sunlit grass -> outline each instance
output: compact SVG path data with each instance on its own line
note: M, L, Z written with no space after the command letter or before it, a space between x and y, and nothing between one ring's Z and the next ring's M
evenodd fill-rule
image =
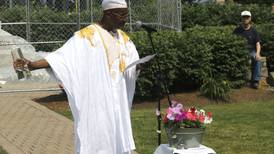
M203 144L212 148L218 153L224 154L274 154L274 101L269 102L242 103L234 104L228 104L206 105L202 107L206 110L213 112L214 121L206 130ZM154 110L153 108L146 108L144 109L135 109L132 113L132 120L133 130L137 147L137 151L141 154L152 154L157 147L157 136L156 131L157 125ZM167 143L165 131L163 132L163 143Z
M203 144L212 148L218 153L225 154L274 154L274 100L267 102L259 102L239 103L223 104L207 105L199 106L205 110L213 112L214 121L206 130ZM148 105L147 107L135 108L132 111L132 125L138 154L152 154L157 147L157 135L156 131L157 127L157 122L154 107ZM167 143L166 135L163 128L162 131L162 143ZM69 111L60 113L63 115L71 119L72 119L71 112Z

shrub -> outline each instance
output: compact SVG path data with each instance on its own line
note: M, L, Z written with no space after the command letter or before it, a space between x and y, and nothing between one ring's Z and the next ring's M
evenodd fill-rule
M267 62L268 68L270 71L274 71L274 24L264 24L266 25L261 25L257 26L257 29L261 35L262 43L262 54L263 56L267 56Z
M230 4L224 5L212 4L208 4L206 5L183 5L182 8L182 28L184 29L192 27L196 25L207 26L217 26L232 25L236 25L240 23L241 22L240 13L244 10L250 10L252 14L253 21L258 24L274 23L274 15L271 11L271 6L269 5L262 5L254 4L246 5Z
M153 38L154 38L154 42L156 46L156 50L160 53L157 56L158 60L159 58L159 63L161 66L163 74L166 76L168 83L167 83L170 87L177 78L177 71L180 66L179 63L180 63L178 57L179 52L178 51L178 41L182 39L182 35L179 33L175 32L163 31L165 32L156 33ZM158 95L159 89L156 74L160 74L157 70L157 66L155 61L152 61L150 66L149 69L145 69L142 73L142 77L139 80L137 84L138 86L137 92L139 96L149 97ZM149 54L153 54L153 52L148 39L145 32L137 32L131 34L131 39L133 40L137 47L139 52L142 56Z
M169 88L174 92L184 88L184 85L193 85L204 86L201 89L202 93L206 94L204 88L220 84L225 81L230 88L240 88L245 84L248 70L249 69L248 58L249 60L248 52L245 48L245 39L231 34L235 27L236 26L214 27L206 27L196 26L196 27L188 29L181 33L164 31L154 34L154 42L159 55L160 64L164 70L163 73L167 75ZM150 97L157 96L157 77L152 73L157 68L154 62L152 66L143 71L137 84L137 97ZM273 48L274 44L273 35L274 25L270 24L258 25L256 27L262 38L262 56L268 56L268 62L269 68L273 70L274 60L274 55ZM136 45L141 56L153 53L145 32L136 32L131 34L131 37ZM224 85L217 91L226 92L230 89ZM215 94L206 93L211 97L216 98ZM210 76L209 72L211 72L213 77ZM224 96L221 92L220 96Z
M182 85L189 83L193 85L202 85L209 75L209 72L212 72L214 76L218 77L222 76L222 80L227 80L232 87L241 87L245 82L246 73L248 66L248 55L245 49L245 42L243 39L232 34L233 27L218 28L214 27L194 27L196 28L188 29L183 33L169 32L159 32L154 35L154 42L157 48L156 49L159 53L158 57L164 73L167 77L169 87L174 91L183 89ZM152 62L151 66L144 70L143 71L137 84L137 96L148 97L157 96L157 77L151 72L155 72L156 64ZM137 32L130 35L135 43L141 56L145 54L152 53L150 46L144 32Z
M219 100L223 101L227 101L229 98L228 92L230 91L230 87L227 81L220 78L215 78L211 76L209 77L204 79L204 81L202 85L201 86L200 90L202 94L211 99L219 101Z

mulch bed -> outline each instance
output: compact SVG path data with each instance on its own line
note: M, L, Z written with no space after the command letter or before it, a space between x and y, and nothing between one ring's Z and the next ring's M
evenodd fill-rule
M245 88L233 90L230 93L230 101L228 102L215 102L205 97L200 95L201 94L197 91L187 92L177 94L173 97L177 100L187 106L195 105L199 104L201 105L213 103L231 103L252 102L256 102L261 101L259 102L274 100L274 92L272 91L266 90L260 89L262 90L257 90L245 87ZM69 107L66 95L62 93L58 94L52 95L45 97L32 99L36 102L46 106L47 107L52 110L58 112L64 112L69 110ZM133 109L143 108L154 107L156 106L156 101L141 101L143 102L137 101L139 102L134 102ZM164 107L168 106L168 102L166 98L165 98L161 100L162 106Z

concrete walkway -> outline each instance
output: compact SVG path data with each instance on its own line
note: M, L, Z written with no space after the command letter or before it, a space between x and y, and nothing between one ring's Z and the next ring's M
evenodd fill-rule
M28 93L4 94L0 93L0 145L10 154L72 154L74 150L73 143L74 142L73 135L73 122L70 120L50 110L43 106L31 101L32 98L44 96L43 95L43 93ZM44 95L45 97L50 93L44 94Z
M61 92L27 92L23 93L0 93L0 145L10 154L74 154L74 145L73 122L65 117L35 102L30 101L35 98L39 98L60 93ZM15 87L7 88L7 85L5 89L12 89ZM132 152L132 154L137 154L136 152Z

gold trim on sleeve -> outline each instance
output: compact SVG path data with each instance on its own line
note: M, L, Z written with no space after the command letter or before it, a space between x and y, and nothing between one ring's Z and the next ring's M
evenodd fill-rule
M96 31L94 27L92 26L94 25L89 25L91 26L88 26L82 29L77 32L76 31L76 36L77 34L80 38L84 38L87 39L90 43L91 46L94 46L93 42L93 38L94 34Z

